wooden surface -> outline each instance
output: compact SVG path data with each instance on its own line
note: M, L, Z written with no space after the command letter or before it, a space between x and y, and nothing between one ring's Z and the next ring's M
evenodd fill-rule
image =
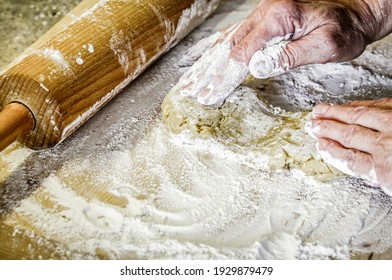
M4 106L13 102L23 103L32 113L36 121L35 130L24 139L23 143L33 149L51 148L62 141L117 94L123 88L161 55L169 49L178 38L176 31L178 22L184 10L189 9L196 0L155 0L127 1L111 0L107 1L85 0L35 44L24 53L25 57L14 62L0 78L0 103Z
M2 112L0 112L0 152L19 138L25 137L29 132L33 130L34 126L34 120L31 114L27 108L23 105L18 103L11 103L6 106Z

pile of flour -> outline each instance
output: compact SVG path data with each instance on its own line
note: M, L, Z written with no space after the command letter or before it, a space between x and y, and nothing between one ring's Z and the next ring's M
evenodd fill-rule
M321 182L295 168L271 171L268 165L269 156L259 152L249 152L249 148L239 145L235 148L214 138L202 138L186 131L174 135L158 117L140 137L136 144L128 143L115 132L104 151L64 160L61 167L45 178L33 195L23 200L5 219L5 224L15 227L15 234L19 232L31 233L31 243L45 244L44 239L60 244L57 253L67 258L158 259L347 259L358 253L380 253L392 247L392 216L390 212L392 199L379 190L354 177ZM292 112L308 110L319 101L339 102L358 98L387 96L391 94L391 70L391 36L369 47L363 56L351 63L314 66L299 69L277 77L265 80L249 80L247 86L268 103ZM137 118L128 121L138 123Z
M7 219L7 224L14 225L17 231L31 231L50 240L65 244L64 255L73 258L83 255L91 258L172 259L318 259L331 258L346 259L356 252L381 252L392 245L391 234L392 218L390 211L391 199L378 190L369 187L354 179L347 179L321 183L297 170L271 172L265 169L265 158L259 153L240 154L232 151L222 144L212 139L199 139L186 132L176 136L167 130L164 124L157 120L150 131L135 146L74 162L68 162L55 174L50 175L33 196L22 201L21 205Z

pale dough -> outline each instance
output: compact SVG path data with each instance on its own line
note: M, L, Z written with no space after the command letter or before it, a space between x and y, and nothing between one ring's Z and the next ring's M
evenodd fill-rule
M263 154L268 160L268 169L273 170L288 170L297 169L301 170L306 174L312 176L321 181L326 181L342 177L342 173L322 161L315 147L315 141L305 132L304 127L305 121L311 118L311 112L286 112L268 105L258 97L255 91L245 81L226 101L221 107L214 108L199 104L196 100L182 96L177 86L166 96L162 104L162 114L163 120L172 132L179 133L189 131L199 137L206 138L212 137L225 144L231 150L242 149Z

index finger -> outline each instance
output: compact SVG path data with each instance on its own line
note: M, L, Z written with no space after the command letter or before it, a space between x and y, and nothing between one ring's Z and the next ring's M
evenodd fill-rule
M380 131L392 131L390 127L392 120L392 111L384 109L365 106L361 106L353 107L352 106L336 105L320 104L314 107L313 113L315 117L323 119L330 119L339 121L348 124L355 124L375 130Z

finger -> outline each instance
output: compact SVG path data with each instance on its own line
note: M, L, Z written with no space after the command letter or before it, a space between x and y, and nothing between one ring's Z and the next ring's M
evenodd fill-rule
M227 61L229 56L230 50L226 42L226 47L221 44L219 44L210 49L207 50L199 60L195 62L191 68L181 77L178 83L178 86L182 95L188 97L196 97L199 92L205 87L209 84L213 76L218 74L225 65Z
M377 182L377 178L375 170L372 156L366 153L357 150L351 149L347 149L343 147L337 143L331 140L325 139L320 139L317 144L317 148L322 159L327 163L341 171L349 175L353 176L357 176L375 183Z
M282 38L293 32L286 32L284 28L280 25L276 25L273 27L265 27L264 23L260 23L252 30L237 44L233 47L231 53L230 57L235 60L247 63L248 64L255 53L280 40L275 38Z
M347 106L362 106L377 107L385 109L392 109L392 98L381 98L383 99L367 100L357 100L347 104Z
M318 118L329 119L337 120L338 121L349 124L355 124L375 130L380 131L388 132L392 131L390 127L392 120L392 111L384 109L376 108L365 106L354 107L348 106L340 106L324 104L320 104L314 107L313 112L314 116Z
M341 145L346 148L350 148L365 152L371 154L379 149L378 140L380 136L380 133L370 129L357 125L350 125L335 121L331 120L311 120L306 123L306 130L313 136L319 139L323 138L327 138L333 140Z
M235 35L234 39L235 43L232 51L231 58L248 64L255 52L275 43L280 39L290 34L296 39L300 38L318 28L321 21L313 21L304 15L307 6L295 1L262 1L253 16L252 20L247 20L245 25L241 29L241 33Z
M324 30L321 28L297 40L289 42L283 41L279 43L258 51L254 54L250 61L249 66L251 74L257 78L261 79L270 77L281 74L289 70L300 66L318 63L325 63L333 60L334 49L330 45L325 42ZM288 39L287 35L284 39Z
M202 91L198 95L198 100L201 104L208 105L221 105L224 101L243 81L247 77L249 73L248 66L244 63L243 63L230 59L224 68L222 72L212 79L209 85ZM226 77L230 77L229 79Z
M188 97L196 97L202 90L208 86L212 79L214 77L220 73L227 63L229 59L230 49L230 39L231 37L240 25L240 22L231 26L223 36L223 40L219 40L220 42L214 44L214 46L207 50L202 56L180 80L178 86L182 95Z
M263 79L271 77L282 74L289 70L289 65L285 64L282 58L287 42L282 42L277 44L258 51L254 54L250 61L249 66L250 73L255 77L259 79Z
M231 39L232 46L236 45L252 31L257 23L260 22L260 21L262 17L261 13L259 9L255 9L252 14L245 20L234 34Z

